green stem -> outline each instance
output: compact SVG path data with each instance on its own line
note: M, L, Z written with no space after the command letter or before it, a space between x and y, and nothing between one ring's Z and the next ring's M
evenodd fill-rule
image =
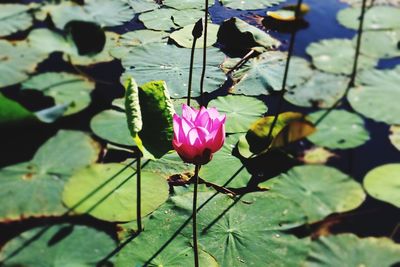
M193 66L194 58L194 54L197 38L193 38L192 46L191 51L190 64L189 75L188 88L188 92L187 97L188 97L187 101L187 105L190 106L191 97L192 83Z
M139 155L137 159L137 168L136 172L137 176L137 211L136 209L137 215L136 213L137 220L137 224L138 232L141 232L142 230L141 211L141 155Z
M201 76L200 85L200 106L204 106L204 81L206 69L207 53L207 37L208 17L208 9L209 1L207 0L205 0L205 5L204 24L204 29L203 56L203 63Z
M197 228L197 203L198 183L199 179L198 172L199 174L200 165L196 165L195 167L194 182L193 204L192 214L193 230L193 240L194 260L194 265L195 267L199 267L198 247Z

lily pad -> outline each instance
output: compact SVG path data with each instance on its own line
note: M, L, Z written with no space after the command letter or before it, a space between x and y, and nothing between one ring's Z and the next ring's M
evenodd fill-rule
M184 1L176 0L164 0L163 3L164 4L167 6L180 10L185 9L205 9L205 2L202 0L188 0ZM214 3L213 1L209 1L209 7L213 5Z
M198 213L199 243L204 250L214 256L221 266L280 266L295 266L306 257L308 250L308 241L299 239L293 235L287 234L282 231L303 224L305 219L304 214L300 207L288 199L270 193L261 192L248 194L240 199L234 200L225 195L218 195L210 200ZM182 196L174 197L174 201L182 203L188 203L191 197L191 193ZM185 234L189 236L191 232L187 227ZM188 216L191 211L190 207L186 209Z
M28 110L17 102L4 96L4 95L0 93L0 128L4 128L21 125L34 123L38 120L37 119L33 114L33 113Z
M389 138L392 144L396 149L400 151L400 126L398 125L392 125L390 128L390 133Z
M158 159L154 160L150 160L143 169L144 170L150 172L159 173L167 178L172 175L177 174L181 174L195 171L194 170L194 166L188 163L184 163L177 153L175 151L171 151L171 152L166 154L162 157Z
M330 158L334 157L338 156L337 155L322 147L314 147L312 148L304 151L304 153L300 158L300 160L307 164L325 164Z
M400 164L386 164L375 168L367 173L364 179L364 186L369 195L375 198L383 201L392 204L397 207L400 207Z
M376 121L384 122L388 124L400 124L400 119L397 115L400 111L400 106L392 99L399 99L400 95L400 90L399 86L400 80L400 66L394 69L380 70L372 69L374 70L366 70L360 73L357 77L357 85L349 91L347 98L353 109L365 116L365 117L370 118Z
M193 9L183 10L179 10L167 8L160 8L162 9L157 9L153 11L144 13L139 16L139 20L142 21L146 28L155 30L168 31L182 27L191 24L195 23L200 17L201 19L203 15L203 11Z
M361 43L361 52L366 55L373 57L380 58L385 58L400 57L400 29L397 30L381 31L367 31L363 33ZM356 43L357 36L352 40Z
M226 114L226 119L225 128L227 133L235 133L246 132L251 124L254 120L260 117L267 112L267 107L262 101L253 97L228 95L219 97L209 102L208 107L216 107L221 114Z
M214 154L212 161L205 165L200 169L200 177L207 181L223 186L235 188L236 187L245 187L248 183L252 176L247 170L240 160L236 157L231 154L237 142L237 136L233 135L227 137L223 146L220 151Z
M94 164L75 173L65 185L63 195L63 201L65 205L75 212L80 213L85 213L102 220L115 222L118 221L130 221L136 219L136 171L126 165L113 163L107 164ZM142 199L141 197L142 216L145 216L153 211L168 199L169 189L167 182L162 176L150 172L142 171Z
M114 249L115 243L111 237L105 233L86 226L64 224L51 226L39 227L24 232L6 244L0 254L0 260L3 267L20 266L76 266L95 267L97 262L101 261L108 253Z
M366 4L368 5L366 6L371 6L371 4L376 5L387 5L396 6L400 6L400 0L367 0ZM341 0L339 1L347 3L350 5L356 7L362 6L362 4L363 0Z
M256 58L251 59L238 70L232 76L236 83L233 88L232 93L237 94L254 95L267 95L272 91L280 91L282 88L282 81L284 74L287 57L287 53L278 51L264 52ZM308 62L304 59L297 57L292 57L290 65L286 89L303 84L313 73ZM223 63L223 69L230 69L235 63L230 60Z
M313 75L305 83L301 85L288 90L284 95L284 98L289 102L295 105L303 107L310 107L329 108L333 106L337 101L343 97L348 85L349 81L347 77L339 75L335 75L323 72L315 71Z
M68 105L68 109L66 110L65 115L70 115L78 112L86 108L90 104L91 100L90 93L95 87L95 83L82 76L70 73L62 72L48 72L33 76L22 84L22 89L32 89L40 91L45 95L53 98L56 105Z
M285 1L286 0L256 0L258 1L250 0L220 0L221 3L226 7L234 9L247 10L265 9L265 8L273 6Z
M138 47L130 52L126 57L122 58L122 65L126 70L126 74L135 77L138 84L143 84L155 78L166 81L170 90L171 97L176 98L187 97L187 90L190 55L190 49L182 48L178 48L172 45L158 44L150 44L150 45ZM208 48L207 55L207 65L204 86L204 91L209 92L216 90L224 82L226 77L219 67L224 58L224 54L214 47ZM202 68L202 50L198 48L195 52L195 57L193 71L193 85L200 85L200 76ZM194 86L192 94L193 98L199 96L199 91L198 86Z
M172 39L179 45L186 48L191 48L192 46L193 39L192 32L194 25L195 24L189 24L181 29L177 30L172 33L171 32L170 38ZM217 34L219 27L219 25L213 24L209 24L207 30L208 30L207 37L207 47L212 46L217 40ZM204 38L204 34L198 39L197 40L195 48L203 48Z
M123 145L130 146L134 146L135 144L127 126L126 121L126 117L125 113L115 110L107 110L100 113L93 117L90 123L91 128L94 133L101 138L113 143Z
M351 74L353 69L353 65L355 54L355 48L351 40L347 39L326 39L319 42L313 43L306 48L306 52L312 57L312 61L315 66L319 69L326 72L337 74ZM374 67L377 63L377 59L372 58L362 55L360 55L359 59L358 70L370 68Z
M341 234L339 235L323 236L311 244L311 251L304 266L311 267L362 266L372 266L389 267L400 261L400 246L387 238L377 238L373 237L363 238L359 238L352 234Z
M17 4L0 4L0 36L6 36L15 33L19 31L25 30L32 26L33 22L32 15L28 13L31 8L29 5Z
M363 29L366 30L386 30L391 29L400 28L400 9L395 7L385 6L374 6L367 9L365 15ZM359 18L361 14L361 8L352 7L352 8L343 9L337 14L337 18L340 24L348 28L357 30L359 26Z
M318 111L308 115L307 117L311 122L316 123L317 131L308 137L310 141L317 145L333 149L345 149L357 147L362 145L370 139L369 133L365 128L363 119L357 115L344 110L333 110L326 114L327 111ZM316 122L322 118L322 120L318 123Z
M270 186L270 192L278 194L287 198L299 204L306 214L309 223L313 223L321 220L333 213L345 212L356 208L362 204L365 198L365 194L360 184L353 180L353 178L345 174L334 168L326 166L316 166L311 165L307 166L300 166L292 168L288 173L282 174L277 177L267 181L265 184Z
M67 209L62 205L61 196L64 184L73 172L96 161L101 148L88 136L82 132L68 131L59 131L57 135L46 142L36 153L34 157L31 161L6 167L0 170L0 182L2 185L0 188L0 197L5 200L0 208L0 220L17 220L21 218L32 217L55 216L63 214Z
M127 2L131 7L135 13L140 13L144 12L151 11L160 7L159 4L155 3L155 1L153 0L127 0Z

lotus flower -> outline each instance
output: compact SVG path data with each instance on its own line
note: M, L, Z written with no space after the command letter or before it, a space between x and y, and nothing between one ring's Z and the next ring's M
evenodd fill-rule
M199 110L193 109L183 103L182 110L182 118L175 113L173 119L174 136L172 145L184 162L202 165L207 163L212 159L212 155L222 147L225 139L225 124L226 115L220 115L216 108L208 108L203 107Z

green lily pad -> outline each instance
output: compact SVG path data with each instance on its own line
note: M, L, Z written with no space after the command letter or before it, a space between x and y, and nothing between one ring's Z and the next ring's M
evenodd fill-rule
M365 15L363 29L366 30L385 30L389 29L400 28L400 9L395 7L385 6L374 6L367 9ZM361 14L361 8L353 8L342 9L337 15L339 23L348 28L357 30L359 26L359 18Z
M363 119L357 115L344 110L332 110L316 125L317 131L311 135L306 137L312 142L317 145L334 149L345 149L357 147L362 145L370 139L369 133L365 128ZM320 118L326 114L326 111L318 111L306 116L311 122L316 123Z
M389 267L400 261L400 246L387 238L377 238L373 237L363 238L359 238L352 234L341 234L339 235L323 236L311 244L311 251L304 266L311 267L329 267L344 266L348 267L353 266L370 266Z
M357 86L351 89L350 90L347 97L353 109L365 116L374 120L387 123L388 124L400 124L400 119L397 115L400 111L400 106L392 99L399 99L400 95L399 82L400 84L400 66L394 69L382 70L366 70L360 73L357 77Z
M126 70L126 74L135 77L138 84L143 84L155 78L166 81L170 90L170 95L174 98L181 98L187 96L187 90L190 55L190 49L182 48L178 48L172 45L158 44L150 44L150 45L138 47L130 52L126 57L122 58L122 65ZM204 91L209 92L216 90L224 82L226 77L219 67L224 58L224 54L217 49L212 47L207 50L207 65L204 86ZM192 94L193 98L199 96L199 90L200 78L202 67L202 49L196 49L193 71L193 84L195 85Z
M187 25L192 24L199 20L203 16L203 12L199 10L191 9L183 10L179 10L167 8L160 8L162 9L157 9L153 11L144 13L139 16L139 20L142 21L146 28L155 30L168 31L182 27Z
M25 30L32 26L33 22L33 17L27 12L32 8L28 5L18 4L0 4L0 36L5 36L21 31Z
M127 126L126 121L126 116L124 112L113 110L107 110L100 113L93 117L90 123L90 127L95 134L101 138L113 143L123 145L130 146L134 146L135 144Z
M326 149L322 147L314 147L312 148L304 151L303 155L299 158L299 160L307 164L323 164L327 163L328 160L333 157L337 157L337 155Z
M400 49L399 45L400 41L400 30L390 30L388 31L368 31L364 32L362 36L361 47L361 52L366 55L373 57L380 58L385 58L400 57ZM352 40L356 43L357 36Z
M136 219L136 171L126 165L114 163L108 164L94 164L75 173L64 186L63 199L64 204L72 210L78 213L87 213L96 218L107 221L130 221ZM142 216L145 216L153 211L168 199L169 187L166 180L162 176L150 172L142 171L142 199L141 197Z
M303 224L305 220L304 214L300 207L290 200L270 193L260 192L247 194L239 200L234 200L225 195L218 195L210 200L198 213L199 243L204 250L214 256L221 266L280 266L295 266L306 257L308 250L308 241L299 239L293 235L287 234L281 231ZM174 203L190 203L191 193L181 196L173 197ZM189 209L184 206L179 208L185 209L188 215L192 212L189 204ZM191 230L187 227L184 234L191 236ZM199 195L199 199L204 199L204 193Z
M301 85L288 90L284 95L284 98L289 102L295 105L305 107L312 107L316 106L320 108L329 108L333 106L337 101L343 97L348 85L349 81L347 77L339 75L335 75L323 72L315 71L311 78Z
M267 112L267 108L263 101L257 99L253 97L228 95L219 97L209 102L208 107L216 107L221 114L226 114L226 119L225 128L227 133L235 133L246 132L251 124L255 119L260 118L263 114Z
M31 123L35 123L37 120L33 113L28 110L17 102L4 96L4 95L0 93L0 128L5 128L14 126L23 125L26 123L30 124Z
M400 126L398 125L392 125L390 128L390 133L389 138L392 144L396 149L400 151Z
M155 3L155 1L153 0L127 0L127 2L131 7L133 10L135 14L144 12L151 11L160 7L159 4Z
M21 218L31 217L54 216L63 214L66 210L61 201L61 194L65 182L71 175L75 171L96 161L101 148L88 136L82 132L68 131L59 131L57 135L47 141L36 153L34 157L31 161L18 164L6 167L0 170L0 182L2 185L0 188L0 197L4 200L8 199L10 201L4 201L0 208L0 220L17 220Z
M161 31L145 30L135 30L121 35L117 42L115 46L110 49L110 54L116 58L121 59L128 55L128 53L134 49L138 46L145 45L153 43L166 43L169 34L165 32Z
M51 226L34 228L24 232L7 243L0 253L0 261L4 267L21 266L76 266L95 267L97 262L101 261L107 254L115 248L115 243L111 237L105 233L86 226L64 224Z
M368 5L366 6L371 6L371 4L376 5L387 5L396 6L400 6L400 0L367 0L366 4ZM350 5L355 7L359 7L363 5L362 4L363 0L341 0L339 1L344 2Z
M271 192L285 197L299 204L306 214L309 223L313 223L321 220L333 213L345 212L356 208L362 204L365 198L365 194L360 184L353 180L353 178L345 174L334 168L326 166L316 166L310 165L308 166L300 166L292 168L288 173L282 174L277 177L267 181L264 185L269 185Z
M369 195L375 198L392 204L397 207L400 207L400 164L386 164L375 168L367 173L364 179L364 186Z
M250 0L220 0L221 3L226 7L234 9L247 10L266 9L264 8L270 7L274 5L276 5L285 1L286 0L256 0L258 1Z
M214 183L218 185L235 188L241 187L245 187L249 181L252 176L245 167L239 159L232 155L232 150L234 149L237 142L237 136L233 135L227 137L223 146L220 151L214 154L212 161L205 165L201 167L200 172L200 177L207 181Z
M154 160L150 160L143 169L144 170L150 172L158 173L166 177L176 174L181 174L195 171L194 170L194 166L192 164L184 163L177 153L175 151L171 151L171 152L166 154L162 157L158 159Z
M65 115L70 115L78 112L86 108L91 103L90 93L95 87L95 83L82 76L70 73L62 72L48 72L33 76L22 84L22 89L32 89L40 91L45 95L53 98L56 105L68 105L68 109L66 110Z
M27 39L32 47L36 50L43 54L47 55L56 52L70 53L75 47L73 43L69 41L63 36L60 34L45 28L38 28L40 29L35 29L30 32Z
M319 42L313 43L306 48L306 52L312 57L312 61L315 66L319 69L326 72L337 74L351 74L353 69L353 65L355 54L355 48L351 40L345 39L326 39ZM359 59L358 70L370 68L374 67L377 63L377 59L372 58L362 55L360 55Z
M193 40L192 31L195 24L189 24L181 29L177 30L172 33L171 32L170 38L172 39L179 45L186 48L191 48ZM207 38L207 47L212 46L217 40L217 34L219 27L219 25L213 24L208 24L208 26L207 31L208 29ZM204 34L198 39L197 40L195 48L203 48L204 40Z
M163 3L164 4L175 9L181 10L186 9L205 9L205 2L202 0L188 0L184 1L176 0L164 0ZM209 7L213 5L214 3L213 1L209 1Z
M268 95L272 91L280 91L282 88L282 81L284 74L287 57L287 53L278 51L264 52L256 58L251 59L233 74L233 78L236 83L233 88L232 93L237 94L254 95ZM297 57L292 57L287 82L287 89L304 83L313 73L308 62L304 59ZM235 63L231 59L223 63L223 69L231 69Z

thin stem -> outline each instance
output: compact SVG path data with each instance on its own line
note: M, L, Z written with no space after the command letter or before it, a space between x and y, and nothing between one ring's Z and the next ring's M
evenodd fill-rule
M194 261L195 267L199 267L198 250L197 226L197 201L198 185L199 177L198 172L199 174L200 165L196 165L195 167L194 182L193 204L192 214L193 232L193 243L194 257Z
M209 1L207 0L205 0L205 5L204 24L204 31L203 50L203 63L201 76L200 85L200 106L204 106L204 81L206 69L207 53L207 38L208 18L208 9Z
M233 68L228 71L227 75L230 76L234 71L242 66L250 57L255 51L256 50L251 49L241 60L237 62Z
M188 97L187 101L187 105L190 106L191 97L192 83L193 66L194 58L194 53L197 40L197 38L193 38L192 46L191 51L190 64L189 75L188 88L188 92L187 97Z
M141 155L138 155L137 162L137 171L136 169L137 175L137 215L137 224L138 232L141 232L142 230L141 211Z

